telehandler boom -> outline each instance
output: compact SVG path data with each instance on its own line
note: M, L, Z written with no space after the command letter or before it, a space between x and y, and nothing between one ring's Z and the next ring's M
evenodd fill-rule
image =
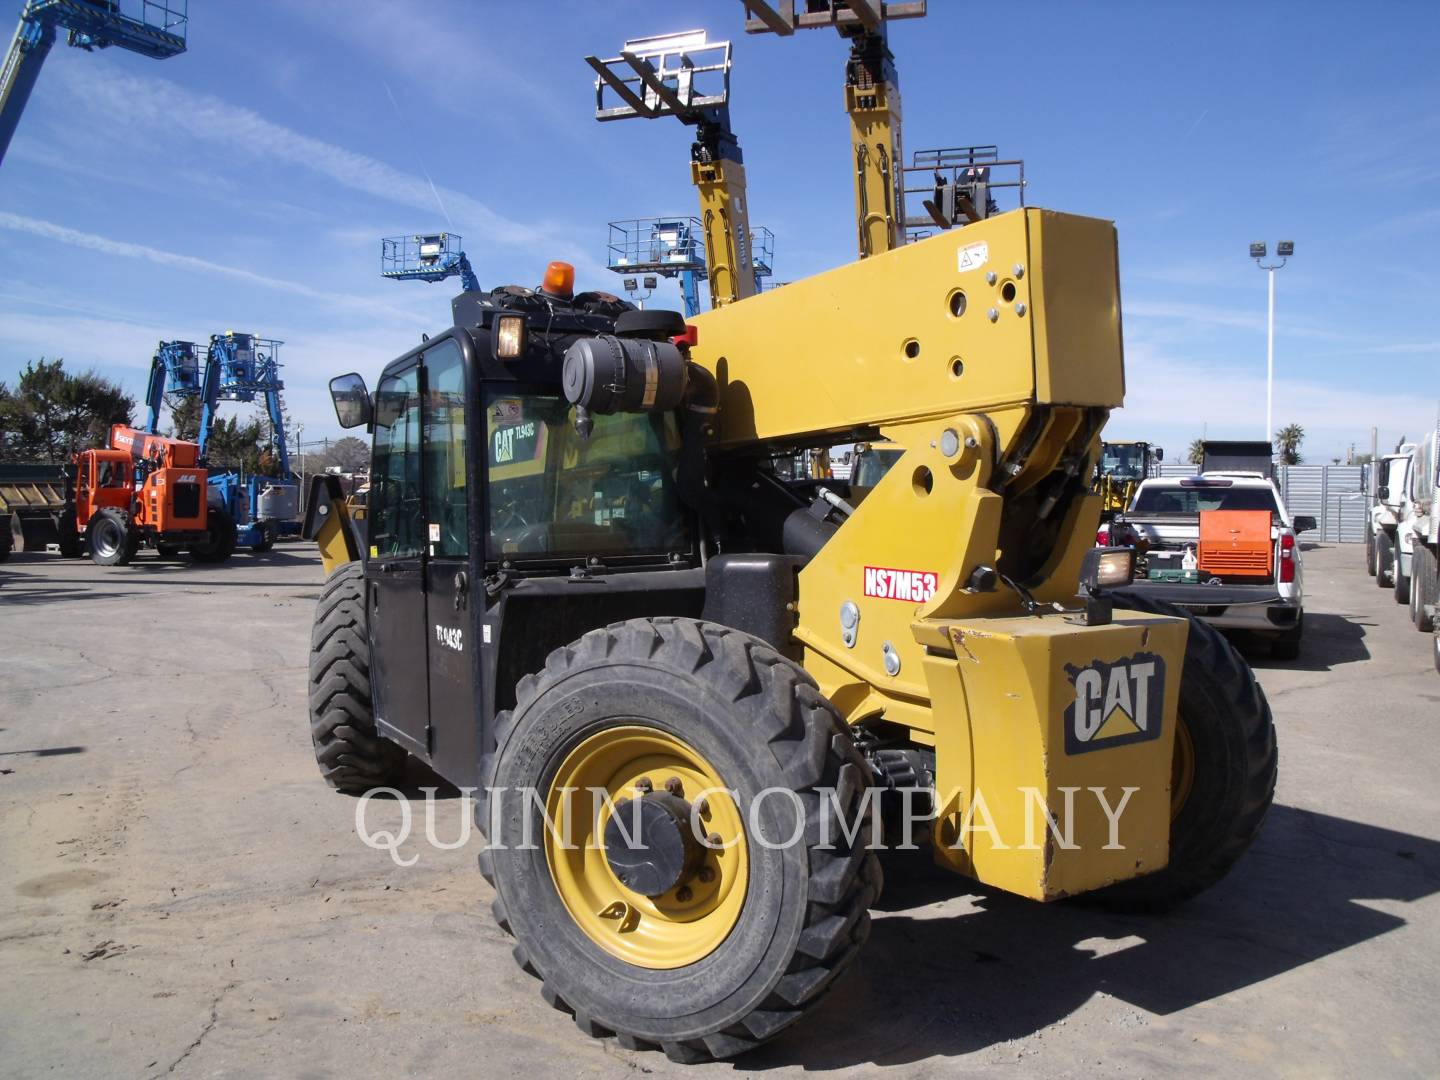
M310 727L323 776L341 792L397 783L411 754L477 795L477 819L489 842L479 859L518 962L584 1033L690 1062L736 1055L770 1038L816 1006L860 951L881 881L877 846L919 847L940 864L996 888L1047 902L1086 892L1116 906L1166 908L1200 892L1228 872L1256 835L1273 796L1277 755L1269 710L1248 666L1214 630L1128 591L1133 552L1093 547L1101 501L1088 489L1104 423L1124 391L1115 228L1105 221L1022 207L694 316L635 308L605 292L575 292L573 268L552 262L539 286L464 292L452 301L453 325L385 366L373 394L354 372L331 382L339 422L373 432L372 488L362 531L349 522L337 482L318 477L306 524L328 567L312 638ZM900 456L871 487L776 475L775 459L848 441L884 442ZM686 65L645 68L629 61L658 102L682 94ZM849 2L855 18L904 5Z

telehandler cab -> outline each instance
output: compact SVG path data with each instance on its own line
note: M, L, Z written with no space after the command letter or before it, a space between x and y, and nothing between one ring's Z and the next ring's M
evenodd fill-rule
M1213 629L1127 591L1132 553L1093 548L1101 500L1088 489L1106 416L1123 398L1116 234L1112 223L1027 207L880 252L899 229L872 229L862 260L756 296L719 295L716 309L689 319L573 288L573 269L552 263L540 286L465 291L453 300L453 324L386 366L372 395L357 373L331 381L339 421L373 433L372 487L362 530L351 522L336 478L316 477L304 531L320 544L328 573L314 622L310 683L311 732L324 778L346 793L399 783L411 754L475 796L495 917L548 1001L587 1033L689 1062L737 1054L777 1034L817 1004L865 943L882 876L875 847L898 832L943 865L989 886L1044 901L1085 893L1126 908L1168 908L1221 879L1256 836L1272 799L1277 757L1270 712L1248 666ZM900 454L859 503L839 481L783 480L770 463L788 454L855 441L884 442ZM704 162L694 170L702 201L728 206L722 178ZM852 29L882 5L836 2L831 13ZM640 79L687 68L635 58ZM795 10L747 2L782 25ZM658 112L664 95L630 95Z

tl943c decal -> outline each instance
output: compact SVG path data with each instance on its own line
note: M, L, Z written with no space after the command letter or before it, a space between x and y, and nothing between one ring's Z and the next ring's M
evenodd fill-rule
M1164 705L1165 663L1162 657L1149 653L1140 653L1113 663L1095 661L1083 667L1066 665L1066 673L1074 687L1075 697L1065 712L1065 741L1067 754L1076 754L1155 739L1160 736Z

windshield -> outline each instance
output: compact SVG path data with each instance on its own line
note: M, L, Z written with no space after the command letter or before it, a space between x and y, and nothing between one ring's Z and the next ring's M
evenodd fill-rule
M1383 482L1388 490L1388 496L1391 501L1397 501L1402 497L1405 487L1405 480L1410 457L1389 459L1387 473Z
M1108 443L1103 446L1100 472L1104 475L1141 479L1146 476L1146 459L1148 455L1148 447L1144 444L1112 444Z
M1230 511L1263 510L1275 515L1281 514L1274 495L1270 488L1248 487L1203 487L1155 486L1144 487L1138 494L1130 512L1138 514L1173 515L1196 515L1202 511L1225 510Z
M900 449L886 449L871 447L857 453L851 480L851 485L865 487L875 487L904 452Z
M493 560L537 557L664 555L692 550L690 520L676 496L673 475L680 441L673 415L596 415L589 439L581 439L573 426L573 408L560 397L491 387L485 393L488 487L487 557Z

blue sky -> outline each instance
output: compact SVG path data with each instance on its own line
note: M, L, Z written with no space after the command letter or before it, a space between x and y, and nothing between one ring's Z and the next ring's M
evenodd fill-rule
M624 38L698 27L735 43L732 113L747 163L753 221L775 230L777 279L791 280L853 259L853 216L842 88L845 47L831 31L746 38L739 0L591 2L192 0L189 52L161 63L114 50L91 54L56 46L0 172L0 380L42 354L101 369L139 396L156 340L240 329L283 339L287 405L309 438L338 434L323 385L330 375L357 368L371 378L386 361L447 321L453 285L398 284L378 278L379 237L438 227L460 232L483 285L536 282L550 258L576 262L581 286L619 289L603 265L608 219L693 210L686 131L672 120L597 125L586 53L615 55ZM1119 227L1129 393L1108 434L1161 441L1173 455L1197 435L1261 437L1264 423L1265 277L1245 256L1248 241L1294 239L1298 255L1278 276L1276 423L1303 423L1310 460L1329 460L1379 427L1382 447L1433 424L1440 395L1440 4L1413 2L1376 9L1341 3L1053 4L990 7L931 0L929 18L893 26L908 149L990 142L1026 161L1030 204L1114 219Z

